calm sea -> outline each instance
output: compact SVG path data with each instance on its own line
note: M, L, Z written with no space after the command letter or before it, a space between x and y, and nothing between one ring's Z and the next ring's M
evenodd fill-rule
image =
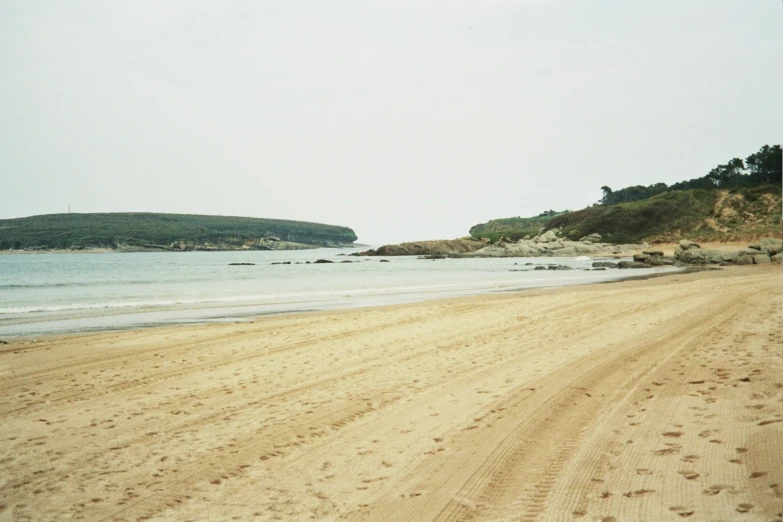
M165 324L235 321L270 314L411 302L434 298L608 281L667 269L587 271L593 259L545 258L512 258L421 260L414 257L368 258L347 257L351 249L319 249L298 251L0 255L0 338L142 327ZM575 270L555 271L533 271L535 264L558 264L570 266ZM304 264L325 258L334 264ZM229 263L254 263L248 266L233 266Z

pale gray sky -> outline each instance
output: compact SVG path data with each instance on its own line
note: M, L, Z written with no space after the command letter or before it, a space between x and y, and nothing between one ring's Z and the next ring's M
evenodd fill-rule
M308 220L353 227L362 243L460 237L473 225L493 218L534 215L546 209L583 208L600 198L600 187L671 182L702 176L718 163L754 152L762 145L782 142L783 1L777 0L480 0L210 1L0 0L0 219L72 210L80 212L136 211L217 214Z

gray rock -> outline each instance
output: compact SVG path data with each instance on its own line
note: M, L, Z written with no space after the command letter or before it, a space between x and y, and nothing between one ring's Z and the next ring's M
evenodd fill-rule
M539 265L534 268L534 270L547 270L547 268L548 267Z
M318 264L333 263L333 261L324 259L319 259L315 261L314 260L313 264Z
M685 250L697 248L700 248L698 244L694 242L687 240L684 239L680 241L679 245Z
M766 264L771 262L771 260L769 256L765 254L754 255L753 257L755 264Z
M759 245L762 251L766 251L770 256L783 252L783 240L778 239L774 238L761 238Z
M755 246L751 246L742 249L739 251L739 255L756 255L760 253L761 251L760 247L758 248L753 247Z
M617 268L618 264L613 262L599 261L592 263L592 267L597 268Z
M674 265L676 260L672 257L668 256L650 256L645 263L655 266Z
M546 268L549 270L572 270L573 268L568 266L558 265L551 265Z
M643 251L642 253L647 255L650 256L662 256L664 255L663 251L655 250L645 250L647 251Z
M602 237L599 233L593 233L581 238L579 241L581 242L593 244L591 243L598 243L601 241Z
M779 264L781 264L781 259L782 257L780 253L773 255L770 259L772 263Z
M748 255L739 255L735 262L738 265L747 265L754 264L754 256Z
M697 247L693 249L681 250L675 252L675 258L684 263L689 264L705 264L705 255L703 251Z
M637 268L650 268L651 266L647 264L639 262L629 261L620 261L618 264L618 268L622 269Z

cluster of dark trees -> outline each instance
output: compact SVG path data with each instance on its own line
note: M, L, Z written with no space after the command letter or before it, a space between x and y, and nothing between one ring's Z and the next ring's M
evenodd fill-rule
M668 186L664 183L657 183L646 187L641 185L633 186L614 191L608 186L601 187L603 194L600 204L607 205L643 200L664 192L674 190L709 189L733 189L743 187L771 184L781 185L783 181L783 151L780 145L765 145L756 153L752 154L745 159L735 158L731 160L726 164L718 166L702 177L673 184Z

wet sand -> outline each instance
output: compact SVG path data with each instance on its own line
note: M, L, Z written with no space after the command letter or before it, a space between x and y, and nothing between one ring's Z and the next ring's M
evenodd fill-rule
M783 509L783 372L780 266L749 266L636 281L434 301L386 307L268 317L249 323L171 327L11 342L0 346L0 520L524 520L624 521L629 520L777 520Z

